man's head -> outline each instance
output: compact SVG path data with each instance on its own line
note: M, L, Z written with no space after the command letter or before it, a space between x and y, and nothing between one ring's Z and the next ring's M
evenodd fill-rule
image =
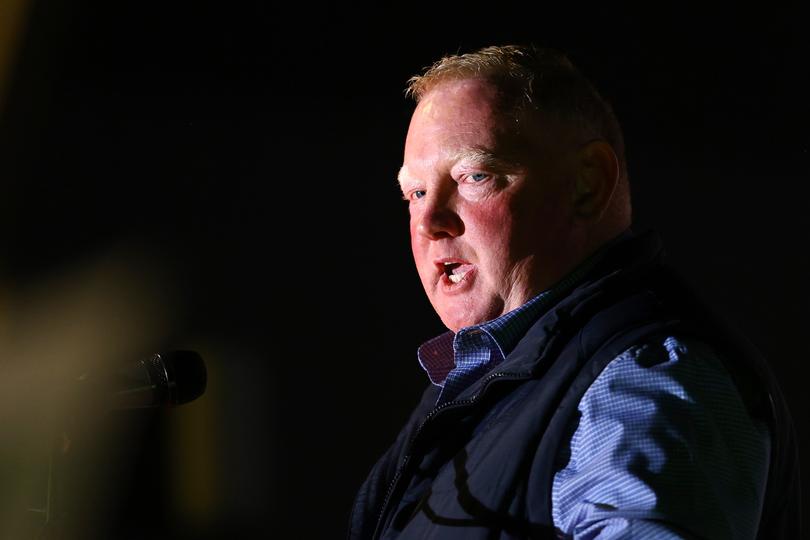
M584 77L562 55L549 51L515 47L491 47L466 55L445 57L420 76L410 79L409 91L418 101L407 136L400 183L410 208L412 249L420 278L431 302L446 326L452 330L487 321L520 306L533 296L550 287L598 247L630 225L630 207L621 131L611 110Z

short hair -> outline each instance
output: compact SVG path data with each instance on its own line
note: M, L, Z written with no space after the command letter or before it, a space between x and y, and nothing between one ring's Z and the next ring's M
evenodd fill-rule
M591 83L571 62L565 55L552 49L524 46L509 45L486 47L471 53L445 56L426 69L422 74L409 78L406 93L418 102L431 90L444 81L471 78L483 78L494 82L505 99L513 102L518 111L535 110L574 129L577 134L590 140L601 139L611 145L618 158L621 178L626 181L627 175L622 130L610 104L604 99Z

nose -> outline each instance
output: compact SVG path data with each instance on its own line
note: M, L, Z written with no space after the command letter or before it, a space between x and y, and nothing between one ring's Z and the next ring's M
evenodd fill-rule
M464 224L462 220L449 197L437 194L432 196L428 194L426 200L418 215L414 216L416 220L415 227L417 234L430 240L436 240L456 237L464 233Z

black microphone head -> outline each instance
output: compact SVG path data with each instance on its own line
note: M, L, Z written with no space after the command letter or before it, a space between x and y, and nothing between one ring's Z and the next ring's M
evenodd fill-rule
M172 406L180 405L192 401L203 394L207 385L207 373L204 362L200 355L193 351L178 350L154 354L149 362L151 370L160 380L159 385L165 389L165 404Z

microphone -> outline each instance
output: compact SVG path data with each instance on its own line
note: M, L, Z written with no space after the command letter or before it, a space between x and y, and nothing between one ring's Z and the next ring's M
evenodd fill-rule
M103 407L109 410L121 410L179 406L194 400L204 393L207 383L207 373L204 362L198 353L192 351L178 350L154 354L149 358L121 366L113 371L97 373L91 372L85 373L77 378L79 390L84 394L84 389L101 398Z

